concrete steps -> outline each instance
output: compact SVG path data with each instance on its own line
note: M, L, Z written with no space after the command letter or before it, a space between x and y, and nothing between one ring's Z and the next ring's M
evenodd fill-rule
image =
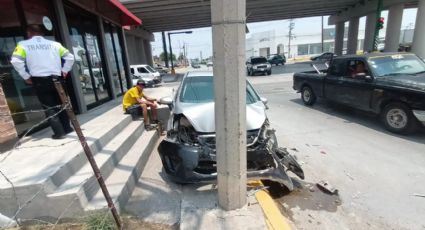
M75 133L69 134L66 139L57 141L53 143L48 132L43 132L22 145L20 150L16 150L1 166L14 181L16 192L22 203L37 193L36 197L21 211L17 217L23 219L38 219L53 222L59 217L70 219L77 218L85 215L85 211L104 208L106 203L96 179ZM94 111L93 117L82 125L83 131L98 166L117 207L125 205L128 200L141 173L159 137L156 131L144 131L143 121L132 121L130 116L123 114L121 106L113 105L102 111ZM15 214L17 208L15 199L0 199L1 214L11 217ZM0 197L13 197L12 188L6 183L1 183L0 190Z
M159 137L157 132L149 131L151 132L145 132L139 137L131 148L114 169L105 182L113 201L118 208L124 207L131 195L137 181L140 176ZM98 189L98 191L85 207L85 211L88 211L106 208L107 206L102 191Z
M110 175L116 166L133 145L139 136L141 136L144 130L143 123L142 121L136 121L131 123L125 128L94 156L97 164L103 177L106 178ZM92 198L99 188L99 186L91 167L87 160L83 167L70 177L52 193L47 196L53 198L63 196L78 196L82 206L83 206Z

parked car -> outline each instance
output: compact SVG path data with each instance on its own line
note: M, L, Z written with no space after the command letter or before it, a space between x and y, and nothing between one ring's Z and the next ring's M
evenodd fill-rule
M390 131L396 133L410 133L420 126L425 124L425 62L414 54L410 53L372 53L370 54L336 57L331 63L327 71L320 74L312 72L295 73L293 79L293 88L301 93L301 98L305 105L313 105L317 98L324 98L334 102L344 104L354 108L370 112L379 115L385 127Z
M328 62L330 61L338 55L335 54L330 52L326 52L319 55L315 56L314 56L310 58L312 61L317 61Z
M154 66L155 70L156 70L161 74L166 74L170 72L170 69L166 67L159 64L157 64Z
M264 75L271 75L272 71L271 69L271 65L267 60L265 57L260 56L258 57L251 57L246 61L246 65L247 71L248 76L253 76L257 73L261 73Z
M269 56L268 61L271 65L284 65L286 62L286 57L284 55L282 56L278 54L273 55Z
M160 103L169 105L171 113L168 123L167 137L159 144L158 150L165 171L172 180L179 183L213 182L217 180L215 133L213 72L189 72L184 77L174 96L160 99ZM248 178L265 179L278 182L286 186L291 191L293 187L292 180L286 173L288 169L303 179L304 177L303 171L294 158L284 149L278 147L276 137L265 113L267 100L259 96L248 81L246 87L247 133L247 156Z
M196 62L192 62L191 65L191 67L196 69L201 68L200 64Z
M213 62L209 61L211 62L207 62L207 65L206 63L207 67L213 67Z
M131 74L141 80L151 81L155 84L154 85L161 83L162 80L159 72L150 66L145 64L141 65L130 65L130 68ZM135 80L134 78L133 81L137 82L136 78Z
M145 77L137 76L133 74L131 74L132 82L133 86L137 84L138 81L141 80L146 84L146 87L154 87L156 85L154 81L153 80L153 79Z

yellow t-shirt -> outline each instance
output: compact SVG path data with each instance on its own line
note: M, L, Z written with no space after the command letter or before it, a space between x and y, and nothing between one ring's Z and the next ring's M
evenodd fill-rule
M134 105L134 104L138 103L137 99L142 98L144 95L142 91L141 93L137 87L138 86L133 86L135 87L130 88L125 94L123 98L123 103L122 101L124 111L130 106Z

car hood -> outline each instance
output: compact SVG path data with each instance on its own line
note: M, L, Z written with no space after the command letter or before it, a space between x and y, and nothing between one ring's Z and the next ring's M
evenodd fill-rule
M174 113L177 114L183 114L191 123L194 128L197 132L210 133L215 133L215 105L214 101L209 103L179 103L176 107ZM260 101L255 103L247 105L246 108L246 118L247 116L246 124L247 130L260 129L266 119L265 108L263 103Z
M389 86L401 87L416 90L425 92L425 74L420 74L422 75L406 75L390 76L377 78L377 84Z

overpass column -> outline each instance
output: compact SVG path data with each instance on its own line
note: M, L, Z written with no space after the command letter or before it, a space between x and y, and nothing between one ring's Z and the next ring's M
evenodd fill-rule
M358 42L358 38L359 22L359 17L354 17L356 18L351 18L349 22L348 37L347 50L347 54L356 54Z
M386 32L385 43L385 52L394 52L398 51L400 38L400 32L403 14L404 6L404 4L400 4L392 6L389 9L388 19Z
M214 67L213 66L214 77L215 110L216 149L217 155L218 191L218 200L221 207L226 210L231 210L243 207L246 203L247 170L246 123L246 87L245 58L246 0L213 0L211 4L212 32Z
M374 37L376 25L376 12L373 13L369 14L368 14L366 18L365 41L364 39L364 49L362 49L366 52L372 52L374 47L373 41L374 43Z
M417 15L416 19L415 28L412 47L412 51L422 58L425 58L425 0L419 0L418 7Z
M335 32L334 53L339 56L342 55L343 46L344 42L344 38L345 22L337 22L335 26Z

